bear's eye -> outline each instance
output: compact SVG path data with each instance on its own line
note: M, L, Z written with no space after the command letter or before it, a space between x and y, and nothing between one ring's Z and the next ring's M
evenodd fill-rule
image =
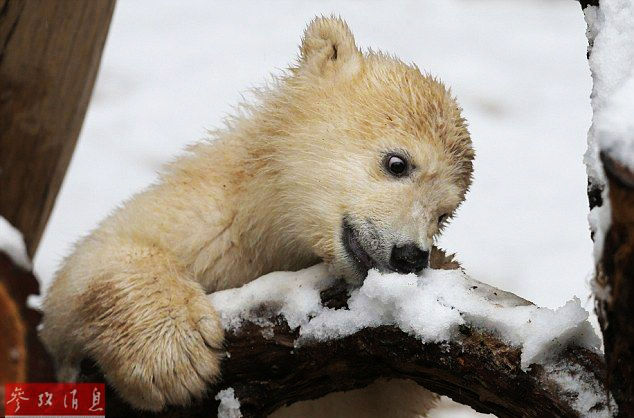
M448 218L449 214L445 214L441 215L438 219L438 224L441 224Z
M407 173L408 165L406 159L400 156L396 155L389 155L386 159L385 165L388 171L393 175L397 177L402 177Z

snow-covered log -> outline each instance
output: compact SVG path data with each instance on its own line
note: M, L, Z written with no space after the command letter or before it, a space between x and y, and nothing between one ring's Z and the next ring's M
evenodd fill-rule
M593 80L592 104L593 112L593 122L589 132L586 158L589 180L589 195L591 207L590 221L595 247L596 272L593 281L596 310L603 333L604 338L608 385L619 408L619 416L634 416L634 293L634 3L629 0L602 0L584 9L588 28L589 53L588 57Z
M481 411L494 413L500 417L521 416L557 417L610 416L610 401L604 386L604 364L598 349L599 340L587 320L587 315L576 298L557 310L540 308L521 298L471 279L460 269L426 271L423 276L371 273L360 288L352 289L332 279L323 264L298 272L271 273L240 288L210 294L210 301L221 314L226 333L226 356L222 370L222 380L209 388L208 398L187 408L171 408L160 415L172 417L217 415L227 417L263 417L281 406L339 391L362 387L379 378L405 378ZM110 391L108 401L108 414L130 416L133 412ZM94 367L84 363L83 379L90 382L101 377ZM442 261L434 267L455 267L455 263Z

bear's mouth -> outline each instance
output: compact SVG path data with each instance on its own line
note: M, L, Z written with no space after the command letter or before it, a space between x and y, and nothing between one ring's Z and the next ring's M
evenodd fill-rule
M342 226L342 242L346 251L364 278L366 277L369 270L377 266L377 264L374 260L363 247L360 242L357 232L345 217Z

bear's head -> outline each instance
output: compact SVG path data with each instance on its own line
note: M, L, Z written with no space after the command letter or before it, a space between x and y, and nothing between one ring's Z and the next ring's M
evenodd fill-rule
M338 18L320 17L311 22L305 32L298 61L268 94L263 95L259 123L268 126L270 152L267 170L275 175L276 205L282 214L280 225L295 241L311 248L314 253L332 266L337 274L352 282L362 281L369 269L417 273L427 266L433 241L463 200L471 182L474 155L469 134L459 106L441 82L392 56L379 52L361 52L345 22Z

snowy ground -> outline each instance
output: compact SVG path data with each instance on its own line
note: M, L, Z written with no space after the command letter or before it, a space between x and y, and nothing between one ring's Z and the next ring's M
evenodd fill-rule
M402 2L216 2L193 0L185 2L119 0L117 6L92 102L70 167L47 230L35 260L35 270L46 284L74 240L86 233L117 204L155 179L155 170L188 143L204 136L205 128L216 127L249 87L260 85L270 72L283 67L296 55L298 41L305 24L316 14L338 13L348 21L360 46L386 50L435 74L450 85L465 109L477 153L475 183L460 213L441 241L441 245L455 252L472 277L513 292L541 305L556 308L576 294L590 311L588 280L592 267L592 250L587 223L586 176L582 161L591 113L589 98L591 83L586 57L585 23L578 3L570 0L433 0ZM447 408L434 416L455 416L465 411Z

